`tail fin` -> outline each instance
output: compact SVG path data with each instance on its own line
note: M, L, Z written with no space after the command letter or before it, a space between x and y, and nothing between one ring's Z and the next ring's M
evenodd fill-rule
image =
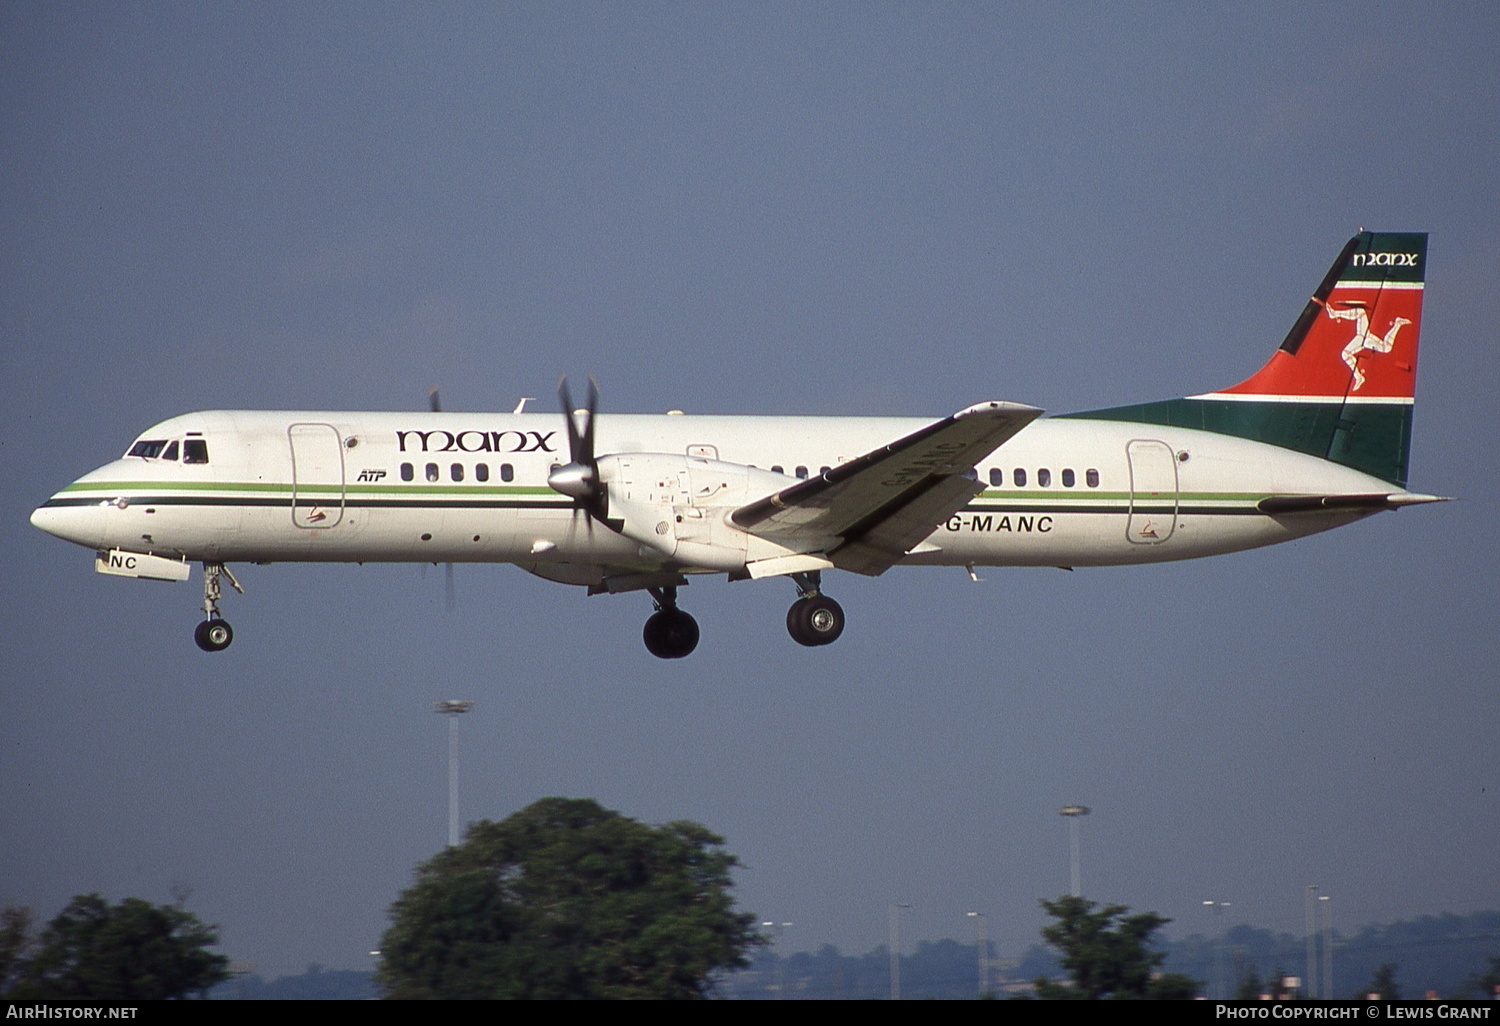
M1072 415L1097 419L1134 421L1198 428L1274 444L1331 460L1405 487L1407 480L1427 242L1426 233L1360 233L1348 242L1272 358L1253 376L1227 389L1181 399Z

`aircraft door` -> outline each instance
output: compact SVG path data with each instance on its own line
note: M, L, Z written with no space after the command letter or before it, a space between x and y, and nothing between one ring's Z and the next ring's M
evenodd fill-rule
M310 529L328 529L340 523L344 517L345 489L342 437L333 425L316 423L297 423L289 426L288 433L292 464L292 520L296 527Z
M1133 544L1154 545L1168 541L1175 528L1179 499L1176 456L1171 447L1161 440L1137 440L1127 443L1127 454L1130 471L1131 493L1126 539Z

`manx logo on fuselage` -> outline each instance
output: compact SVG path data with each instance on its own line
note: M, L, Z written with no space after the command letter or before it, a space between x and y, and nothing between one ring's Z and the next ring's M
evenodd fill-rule
M503 452L514 453L537 452L556 452L552 440L556 432L522 431L512 430L496 431L467 430L455 432L444 430L396 430L398 449L402 452Z

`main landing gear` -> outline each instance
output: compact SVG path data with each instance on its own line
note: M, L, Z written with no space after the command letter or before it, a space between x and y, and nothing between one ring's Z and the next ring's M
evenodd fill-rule
M218 652L228 647L233 639L233 632L228 622L219 615L218 604L221 594L219 577L223 576L237 592L243 594L243 589L224 564L204 562L204 598L203 607L206 619L195 628L194 639L199 648L206 652Z
M791 606L787 615L787 627L792 639L802 645L811 647L830 644L840 636L845 626L845 616L840 604L820 592L820 572L813 572L791 575L800 596Z
M698 624L692 616L677 607L677 586L648 589L653 598L656 611L646 622L643 632L643 639L647 648L653 655L663 659L679 659L687 656L697 647L700 634Z

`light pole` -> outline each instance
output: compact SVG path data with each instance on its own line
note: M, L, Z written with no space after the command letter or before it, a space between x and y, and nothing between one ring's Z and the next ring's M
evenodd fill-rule
M458 719L459 715L469 712L474 706L473 701L455 700L436 702L434 712L447 716L449 723L449 814L448 847L456 846L458 842Z
M908 903L892 903L889 908L890 960L891 1000L896 1001L901 1000L900 991L899 921L899 912L903 909L907 909L912 906Z
M1203 900L1202 905L1213 910L1214 921L1218 929L1218 935L1214 940L1217 996L1222 999L1227 997L1227 987L1224 977L1222 911L1231 906L1230 902Z
M1070 846L1071 894L1075 897L1081 897L1081 879L1079 845L1079 830L1078 823L1080 818L1089 814L1090 808L1080 805L1064 805L1059 811L1060 815L1068 819L1070 824Z
M975 919L978 935L978 958L977 962L978 974L978 984L977 997L982 1000L987 990L988 945L987 932L987 915L977 911L968 911L965 916Z
M763 929L769 930L773 933L772 947L776 960L776 1000L784 999L784 982L783 959L779 946L781 936L785 929L794 924L790 922L763 921L761 925Z
M1332 906L1331 895L1319 895L1319 902L1323 911L1323 964L1321 996L1325 999L1333 999L1334 987L1332 969Z
M1317 977L1316 939L1316 906L1314 898L1318 889L1316 885L1306 885L1304 893L1306 963L1306 977L1304 994L1308 997L1316 997L1319 993Z

